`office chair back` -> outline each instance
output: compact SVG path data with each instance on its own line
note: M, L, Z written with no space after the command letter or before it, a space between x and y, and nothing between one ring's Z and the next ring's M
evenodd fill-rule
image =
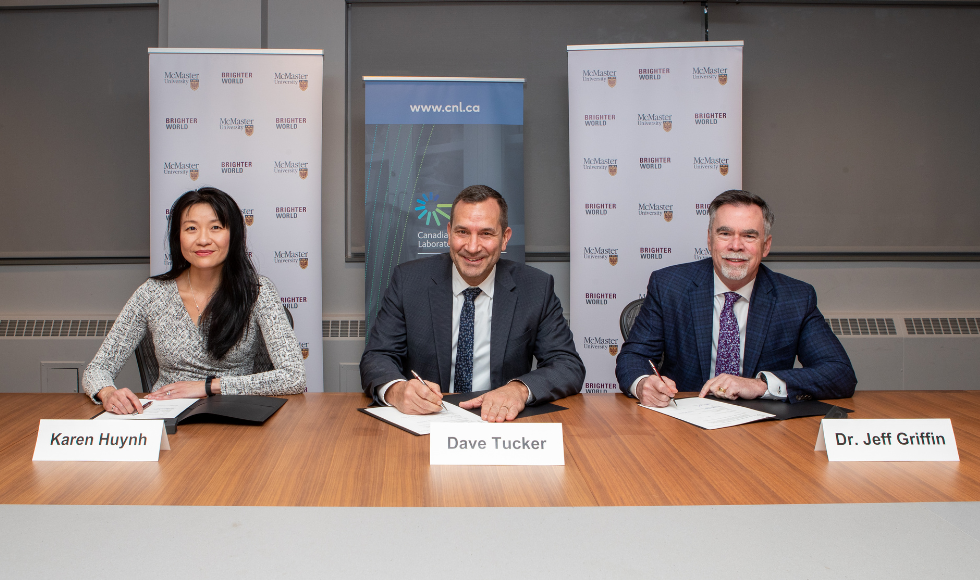
M620 319L620 329L624 340L628 339L629 333L642 306L644 299L637 299L626 305L621 314Z

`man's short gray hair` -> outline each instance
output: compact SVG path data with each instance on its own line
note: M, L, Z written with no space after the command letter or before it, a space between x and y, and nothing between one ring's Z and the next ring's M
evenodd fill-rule
M479 203L491 199L496 200L500 208L500 213L499 224L501 228L501 236L508 226L508 208L507 203L500 193L488 186L484 185L472 185L463 189L456 197L453 202L451 212L451 224L457 204L461 202L466 203Z
M708 230L710 235L713 229L713 224L718 208L724 205L734 205L738 206L749 205L756 205L762 210L764 221L764 237L769 239L774 221L774 214L765 201L760 197L745 190L727 190L716 197L711 203L708 210L709 220Z

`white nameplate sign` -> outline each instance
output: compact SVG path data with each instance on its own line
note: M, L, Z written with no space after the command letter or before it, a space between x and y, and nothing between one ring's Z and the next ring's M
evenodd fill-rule
M564 454L562 424L556 423L514 424L470 423L432 423L430 437L430 465L564 465Z
M163 420L128 421L111 422L84 420L42 420L40 422L33 461L158 461L160 450L170 450L169 440L165 431Z
M824 419L821 423L815 447L816 451L827 451L829 461L960 461L950 419Z

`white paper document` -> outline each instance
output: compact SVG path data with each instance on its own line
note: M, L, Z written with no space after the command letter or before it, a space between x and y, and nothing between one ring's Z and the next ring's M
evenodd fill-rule
M104 412L93 419L95 420L132 420L137 419L141 420L175 418L191 405L201 399L190 399L150 400L142 399L141 402L144 405L143 414L125 414L119 415L108 412Z
M364 411L380 419L419 435L426 435L430 433L430 424L435 423L484 423L481 417L448 402L443 402L445 408L438 413L426 415L408 415L400 412L394 407L376 407L363 409Z
M678 406L671 404L663 408L640 406L681 420L709 430L738 425L774 417L775 415L710 399L691 397L693 398L674 399Z

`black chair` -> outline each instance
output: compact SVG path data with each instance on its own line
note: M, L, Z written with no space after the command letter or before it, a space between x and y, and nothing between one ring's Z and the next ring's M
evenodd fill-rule
M621 314L620 319L620 329L624 340L628 339L629 333L642 306L644 299L637 299L626 305Z
M159 377L159 368L151 335L147 333L136 348L135 353L144 394L150 392ZM274 366L269 356L263 339L262 344L255 358L253 366L253 374L272 370ZM294 327L294 322L289 309L284 307L285 313L291 327Z

